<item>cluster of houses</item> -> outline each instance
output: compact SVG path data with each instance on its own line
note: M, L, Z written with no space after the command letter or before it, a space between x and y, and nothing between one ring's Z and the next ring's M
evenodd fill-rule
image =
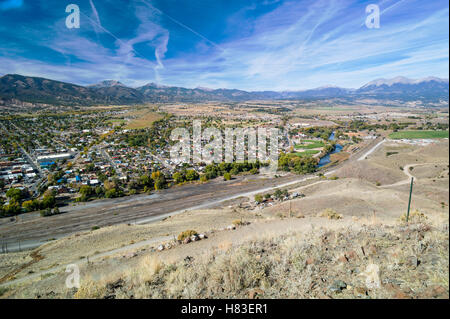
M24 159L19 157L11 161L3 161L5 160L0 161L0 179L4 180L5 184L14 184L19 182L28 183L33 181L37 176L36 172L30 164Z
M108 145L110 146L104 151L107 152L117 173L122 176L132 176L136 174L136 172L141 173L152 170L166 172L171 174L174 170L173 163L167 156L167 152L160 151L158 156L153 155L147 147L118 147L115 145Z
M4 196L7 190L12 187L19 188L19 189L30 188L34 182L38 179L37 173L32 166L28 163L26 159L16 154L8 154L0 147L0 179L2 183L2 191L0 191L0 196Z

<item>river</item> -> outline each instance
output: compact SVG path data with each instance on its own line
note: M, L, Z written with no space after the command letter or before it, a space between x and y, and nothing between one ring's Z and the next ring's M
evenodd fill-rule
M331 163L330 156L332 154L338 153L342 151L343 147L343 146L339 144L335 144L335 149L331 152L327 154L321 158L318 164L318 168L322 167L330 163ZM328 139L329 140L331 141L335 139L335 132L332 132Z

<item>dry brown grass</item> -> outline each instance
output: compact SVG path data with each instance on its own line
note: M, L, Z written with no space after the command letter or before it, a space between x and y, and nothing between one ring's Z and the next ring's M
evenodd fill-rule
M106 288L104 285L100 285L95 281L91 279L88 279L83 281L80 287L76 292L73 297L75 299L91 299L100 298L104 296L106 292Z
M236 220L233 220L232 223L235 227L236 225L236 227L245 225L245 222L244 222L240 219Z
M224 241L220 243L219 243L218 247L221 251L226 252L230 250L232 246L232 242L231 242L227 240Z
M318 215L318 217L323 217L327 218L331 220L338 220L343 218L343 216L332 209L331 208L327 208Z
M153 112L149 111L151 112L147 112L133 120L132 120L127 124L125 128L128 129L139 129L151 127L152 123L163 118L163 115L159 114L160 113Z
M424 214L422 213L417 210L413 210L415 211L410 212L408 222L413 223L424 222L429 218ZM401 222L406 223L407 213L404 213L399 219Z
M449 273L448 250L448 225L438 229L425 224L413 224L393 226L368 226L361 229L346 228L336 231L322 229L304 233L292 233L281 236L273 236L263 240L257 240L235 247L225 244L226 248L202 256L195 260L189 259L165 264L153 259L145 259L129 274L119 273L105 281L100 281L95 285L88 281L76 292L75 297L96 298L107 296L118 298L197 298L247 298L255 296L254 291L258 291L258 296L266 298L321 298L325 297L342 298L448 298L448 277ZM364 272L373 265L380 269L380 288L367 288ZM332 287L337 280L345 282L346 287L338 291ZM116 288L111 288L112 281L116 283Z
M182 241L186 238L190 238L190 237L198 234L197 231L193 230L187 230L182 232L178 235L177 239L180 241Z

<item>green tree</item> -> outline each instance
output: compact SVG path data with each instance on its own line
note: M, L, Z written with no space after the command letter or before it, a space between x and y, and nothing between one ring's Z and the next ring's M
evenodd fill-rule
M140 178L140 182L143 187L148 186L146 187L151 187L153 186L153 182L152 178L148 175L142 175Z
M133 179L129 181L128 185L127 185L129 190L137 190L139 187L139 182L137 180Z
M50 195L45 195L43 198L42 203L42 207L45 208L51 208L55 206L56 202L56 200L54 196Z
M8 205L7 205L3 207L4 211L8 217L9 216L19 214L21 211L21 206L19 202L15 199L11 199Z
M91 196L93 194L93 190L91 186L87 185L84 185L80 187L79 192L81 194L87 196Z
M100 197L104 195L104 188L102 186L99 186L95 187L95 192L96 196Z
M261 194L257 194L257 196L256 194L254 198L255 200L255 201L260 203L263 202L263 196Z
M230 171L230 174L234 175L238 175L240 172L239 168L238 166L234 166Z
M166 180L164 175L162 174L161 174L155 179L154 186L155 190L159 190L165 188L166 186Z
M280 199L282 197L283 193L280 189L276 189L276 191L274 193L275 198Z
M18 201L20 201L22 198L22 191L20 189L16 188L10 188L6 193L7 198L12 199Z
M40 214L43 218L44 217L52 216L53 215L52 212L50 208L47 208L43 210L40 213Z
M210 164L205 167L205 173L208 179L212 179L216 178L219 174L219 170L217 166L214 164Z
M114 188L107 190L105 193L105 197L108 198L114 198L118 196L118 192L117 192L116 188Z
M186 180L189 181L193 181L198 179L199 178L199 174L194 170L188 170L186 173Z
M32 200L27 200L29 201L26 201L22 203L22 207L25 211L30 212L34 211L36 209L34 204Z
M175 172L172 176L172 177L176 184L179 184L184 182L184 178L183 174L182 174L179 172Z
M223 162L218 165L218 169L220 170L222 174L224 174L230 170L231 168L231 163L230 163Z
M151 188L148 186L144 186L144 189L143 189L145 193L150 193L151 192Z

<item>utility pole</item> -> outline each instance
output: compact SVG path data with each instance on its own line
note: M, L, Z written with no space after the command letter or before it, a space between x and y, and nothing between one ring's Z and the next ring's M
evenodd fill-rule
M406 218L406 222L408 222L409 221L410 207L411 202L412 194L413 185L414 177L411 178L410 190L408 206L407 214Z
M293 201L289 200L289 217L292 217L291 211L292 212L291 208L291 204L292 202Z

